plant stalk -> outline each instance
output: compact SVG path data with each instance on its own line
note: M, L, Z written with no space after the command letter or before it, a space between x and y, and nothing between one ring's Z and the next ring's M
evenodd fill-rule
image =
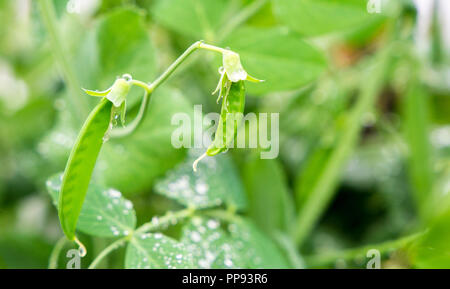
M68 240L64 235L63 237L58 240L53 249L50 256L49 261L48 269L57 269L58 265L58 260L61 252Z
M395 249L400 249L405 247L409 245L423 236L424 232L420 232L395 240L387 241L382 243L369 245L358 248L356 248L328 253L321 255L305 257L306 262L309 267L317 267L326 266L339 260L348 260L355 259L361 257L365 257L368 251L372 249L375 249L382 253Z
M159 218L157 222L149 222L144 224L135 231L135 234L141 234L149 231L153 231L160 228L170 224L175 221L179 221L189 217L193 215L196 209L192 208L188 208L174 213L170 212L163 216Z
M109 254L115 250L122 246L128 241L129 237L128 236L120 239L119 239L112 243L101 252L100 253L89 266L88 269L92 269L96 268L101 261Z
M50 42L56 59L68 87L68 101L73 112L76 118L81 121L87 116L88 110L88 104L85 98L80 97L81 87L73 69L67 56L68 54L66 48L65 48L58 29L58 22L54 6L52 0L38 0L42 18L45 26L49 34Z
M301 207L293 233L294 240L299 248L301 246L316 224L333 197L340 175L342 169L348 157L357 143L359 134L363 123L364 114L370 111L383 85L391 54L391 46L383 50L375 59L375 66L367 74L366 78L367 80L362 88L359 98L346 122L346 127L329 159L316 184L311 190L312 190L304 205Z

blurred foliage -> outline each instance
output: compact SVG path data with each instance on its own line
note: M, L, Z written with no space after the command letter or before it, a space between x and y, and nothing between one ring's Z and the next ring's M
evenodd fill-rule
M136 79L151 82L193 42L202 39L208 43L233 49L239 53L243 64L251 75L266 80L263 84L249 84L246 112L280 112L280 157L272 160L260 159L259 152L264 148L230 150L227 154L199 165L200 174L193 174L190 165L197 152L173 148L171 116L176 112L192 113L193 104L203 104L203 113L219 110L211 93L218 78L218 56L202 51L198 52L152 95L147 118L134 134L124 139L110 139L102 149L79 225L89 253L82 263L84 268L114 237L126 235L123 230L114 235L109 222L103 227L95 223L94 216L125 224L130 231L156 217L194 205L204 209L216 208L221 210L179 222L163 231L168 245L161 254L184 255L180 243L186 245L193 253L193 260L183 260L183 266L212 267L328 267L366 268L366 249L379 248L382 252L382 267L450 268L450 66L449 30L434 18L431 32L425 40L416 35L419 28L418 15L411 1L385 1L380 14L368 14L365 0L145 0L83 1L79 11L72 11L68 1L51 1L55 9L66 71L42 15L39 0L0 1L0 211L0 268L46 268L53 247L62 236L56 211L46 190L46 180L63 170L71 148L82 123L74 111L87 115L97 100L84 94L80 88L106 90L118 75L129 73ZM100 264L107 268L148 267L138 247L151 247L158 235L152 235L113 253ZM114 208L123 212L131 201L135 205L128 218L104 215L97 210L112 202L103 192L115 188L124 195ZM132 119L137 112L142 91L132 89L127 116ZM227 220L205 232L202 228L222 217ZM65 268L67 261L64 253L55 261L60 268ZM202 258L210 248L214 258L206 263ZM157 266L176 266L161 259ZM205 243L192 242L192 232ZM222 212L238 212L233 220ZM67 78L67 69L74 74ZM49 189L56 180L50 179Z

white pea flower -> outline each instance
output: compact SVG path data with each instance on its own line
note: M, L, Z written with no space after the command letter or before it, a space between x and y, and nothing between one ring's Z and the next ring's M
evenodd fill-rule
M225 50L222 54L223 58L222 62L223 66L219 68L219 72L221 75L219 82L216 88L213 93L214 95L219 90L219 96L217 102L223 97L226 98L229 92L232 83L241 81L246 80L253 82L264 82L249 75L244 69L241 63L239 54L233 51L229 50Z
M126 104L126 98L128 94L131 87L131 76L127 74L122 77L123 78L118 78L111 87L104 91L95 91L91 90L83 89L86 93L92 96L101 97L105 97L112 102L113 106L111 113L111 122L115 125L120 117L121 124L123 125L125 124Z

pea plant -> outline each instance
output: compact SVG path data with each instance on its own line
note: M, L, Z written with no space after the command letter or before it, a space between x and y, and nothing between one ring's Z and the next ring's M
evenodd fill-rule
M245 80L257 82L260 81L248 75L241 65L239 54L232 51L203 43L199 41L190 46L157 80L149 84L138 80L134 80L128 73L117 79L111 87L103 91L83 90L89 95L101 98L86 120L71 151L60 185L51 184L50 186L56 186L58 212L62 228L67 238L79 244L81 257L86 254L86 250L82 243L76 238L75 233L95 164L103 143L111 137L119 136L124 137L134 131L143 119L149 100L154 90L163 83L188 56L196 49L204 49L221 53L223 57L223 65L219 69L221 76L214 94L218 91L219 95L217 102L222 99L221 117L213 142L205 154L193 162L193 170L197 171L197 163L207 155L214 156L229 149L227 145L235 139L240 121L233 121L233 129L227 129L227 114L242 114L244 110L245 98ZM141 112L130 126L118 132L113 131L118 123L125 124L126 104L126 98L133 84L144 89L144 95L141 107ZM160 261L152 266L160 267L165 266L170 268L178 266L185 267L192 263L180 247L173 240L165 241L175 247L175 252L169 254L172 258L168 258L166 262ZM114 222L105 224L113 235L126 235L131 237L120 241L131 240L135 232L135 220L129 219L121 227L126 229L120 233ZM125 261L131 264L140 264L136 267L146 266L150 267L150 256L145 257L146 252L134 252L130 249L133 261ZM135 215L135 212L129 212L132 208L128 200L113 200L121 206L117 208L111 208L115 213ZM151 235L141 235L149 231L149 224L136 230L137 238L145 239ZM195 204L186 213L182 212L177 214L186 217L192 215L195 210ZM107 197L120 198L120 192L110 191ZM155 239L143 246L155 246L161 244ZM97 214L96 219L87 222L97 222L103 220L102 214ZM104 205L111 205L111 200L103 199ZM232 260L224 260L226 266L231 266ZM161 249L160 254L164 255L169 248ZM174 217L169 222L176 222L178 217ZM109 209L105 206L101 211ZM172 261L175 253L177 258ZM134 260L141 258L146 261ZM95 267L95 260L91 267ZM132 243L137 241L133 238ZM121 219L120 215L115 217ZM132 267L137 265L126 265Z
M421 27L413 1L317 0L182 0L92 1L85 7L68 7L66 1L38 0L31 3L34 39L32 58L9 57L18 63L14 67L30 88L30 103L17 113L4 113L3 102L6 98L0 95L0 115L13 124L24 122L24 128L0 129L0 148L8 149L0 158L13 182L0 175L0 211L7 184L31 179L50 208L41 231L52 244L47 246L48 268L68 268L69 249L80 257L83 268L330 268L408 267L429 268L450 266L443 253L448 251L449 200L445 193L448 188L448 150L438 130L431 141L432 121L436 130L449 118L442 95L448 90L444 71L450 57L443 47L445 33L430 24L429 30ZM279 115L279 122L262 123L261 117L254 122L256 134L279 133L279 157L264 160L260 153L271 149L261 141L244 149L233 147L241 131L251 135L251 127L244 113ZM196 119L195 105L202 106L200 136L189 126L189 135L196 143L206 129L214 132L210 145L176 149L171 141L175 129L173 115L182 114ZM416 31L429 31L431 49L422 55L419 51ZM214 125L203 122L211 111L220 115ZM0 236L0 267L4 263L3 256L4 237ZM434 104L437 116L434 120L426 110ZM373 253L380 258L382 265L370 259ZM21 174L14 174L16 160ZM0 213L1 225L9 223Z

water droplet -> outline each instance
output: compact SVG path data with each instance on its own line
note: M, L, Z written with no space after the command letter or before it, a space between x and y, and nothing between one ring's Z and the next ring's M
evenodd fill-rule
M201 235L199 233L194 231L194 232L191 233L191 240L195 242L197 242L201 241Z
M110 189L109 188L108 193L111 198L120 198L122 196L120 192L114 189Z
M131 210L133 207L133 205L131 201L127 200L126 200L124 204L126 208L126 209Z
M209 188L208 184L207 184L203 182L197 182L195 188L195 189L197 193L202 195L208 192Z
M198 263L200 268L205 268L205 269L209 267L209 264L207 260L201 259Z
M212 219L208 221L207 224L208 228L213 229L215 229L219 227L220 223L218 221L214 220L212 220Z

